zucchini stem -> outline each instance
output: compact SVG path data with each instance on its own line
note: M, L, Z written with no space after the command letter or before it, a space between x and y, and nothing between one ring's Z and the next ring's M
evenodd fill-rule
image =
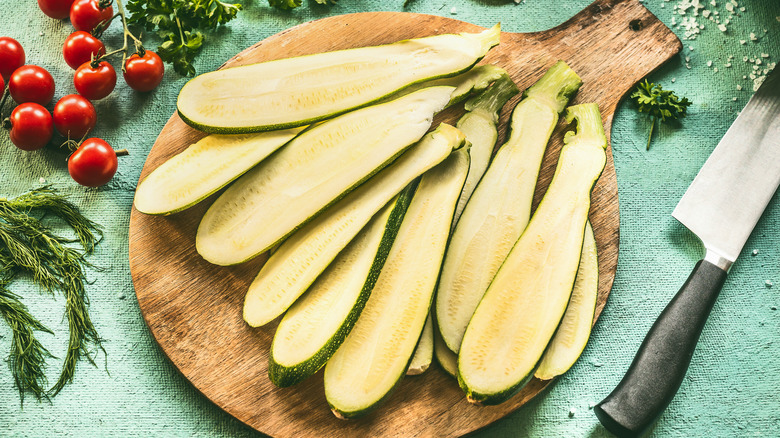
M564 139L565 144L588 142L599 144L602 148L606 148L607 143L604 128L597 103L589 103L569 107L566 112L566 120L569 124L576 119L577 125L576 129L566 133Z
M524 92L523 98L532 98L538 101L546 103L558 113L562 112L571 98L577 91L582 83L581 79L564 61L558 61L536 83Z

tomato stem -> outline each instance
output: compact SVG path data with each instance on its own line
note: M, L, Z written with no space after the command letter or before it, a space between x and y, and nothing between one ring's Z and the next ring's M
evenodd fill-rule
M127 52L129 47L128 42L128 38L132 39L137 52L142 56L144 52L142 41L131 32L127 24L127 20L124 8L121 0L116 0L117 7L118 11L116 15L110 19L105 21L109 22L118 16L123 26L123 47L105 54L92 61L93 68L96 68L99 63L105 59L121 52L122 54L122 72L126 72L125 64L127 57Z

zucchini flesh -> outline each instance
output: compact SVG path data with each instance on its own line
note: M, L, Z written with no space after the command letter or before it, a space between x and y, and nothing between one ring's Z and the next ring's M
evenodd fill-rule
M430 306L450 228L455 206L468 170L468 151L464 149L455 152L446 160L423 176L408 209L378 280L360 317L345 341L325 366L324 379L326 397L334 413L341 418L351 418L364 414L381 403L390 393L406 372L415 348L429 314Z
M458 355L447 347L439 332L437 324L433 329L434 335L434 355L441 368L449 375L457 379L458 369Z
M278 386L284 387L293 385L309 377L322 367L341 344L354 325L364 306L377 279L413 194L415 186L411 185L385 206L347 246L318 278L301 298L293 304L282 319L276 331L271 348L269 364L269 379Z
M528 226L509 254L485 293L469 323L460 348L458 363L458 382L472 403L497 404L507 400L524 386L531 377L562 318L569 300L579 263L590 202L590 193L606 162L606 140L597 104L585 104L571 107L567 114L567 119L577 118L579 133L567 133L553 179Z
M204 215L197 232L196 248L204 259L217 265L230 265L243 262L266 251L389 163L425 134L431 124L433 115L446 105L452 92L453 87L430 87L386 103L361 109L319 124L300 134L282 149L240 178L219 197Z
M517 94L519 90L507 73L504 70L491 86L466 102L464 106L467 112L457 122L456 127L462 131L471 145L471 161L469 173L457 205L453 224L454 228L466 204L488 167L498 135L497 126L499 118L499 113L508 100Z
M564 62L558 62L546 72L544 76L525 93L527 97L518 104L513 111L510 124L511 130L510 138L498 151L490 166L479 182L456 225L445 258L436 298L436 316L443 339L451 350L457 354L468 323L482 296L507 255L527 225L538 175L546 146L557 122L561 102L565 103L581 83L580 78Z
M591 224L587 222L581 256L571 297L562 321L549 345L535 374L540 380L549 380L568 371L581 355L586 345L590 335L596 306L598 291L598 264L596 244Z
M328 52L224 69L200 75L188 82L180 92L177 103L178 113L185 122L202 131L214 133L234 133L266 131L306 125L365 106L412 84L440 77L451 76L468 70L499 42L500 26L477 33L448 34L402 41L386 45Z
M489 64L476 66L466 72L455 76L436 79L415 84L404 89L397 95L404 95L425 88L433 86L451 86L455 87L450 99L449 106L453 105L467 99L471 94L480 93L496 81L508 76L508 73L502 68ZM389 97L395 98L395 95Z
M136 208L142 213L167 215L183 210L203 200L246 172L296 136L304 128L294 128L286 130L274 131L257 134L231 135L208 135L164 163L147 176L137 187L134 202Z
M428 370L433 359L433 350L434 346L433 333L433 325L430 313L425 323L422 333L413 354L405 375L419 375Z
M335 257L358 233L376 212L413 180L445 159L453 150L463 146L465 138L460 131L449 125L441 124L438 128L427 135L390 165L286 239L270 257L250 286L245 298L243 314L245 321L252 327L264 325L282 314L308 288Z

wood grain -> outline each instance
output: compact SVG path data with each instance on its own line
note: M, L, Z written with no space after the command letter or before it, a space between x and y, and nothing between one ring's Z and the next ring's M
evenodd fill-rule
M324 397L321 372L294 388L278 389L267 378L268 351L276 323L254 330L242 321L243 294L265 260L264 256L235 267L218 267L205 262L194 250L194 236L200 219L215 197L170 217L146 216L133 209L130 224L130 266L140 309L153 335L171 361L199 391L237 419L268 435L297 437L312 436L458 436L479 429L514 411L544 389L549 382L534 380L515 397L500 406L479 407L468 404L456 382L436 366L420 377L405 378L384 406L360 420L339 421L330 412ZM634 84L682 49L678 38L635 0L599 0L565 23L551 30L533 33L502 33L501 43L482 61L504 67L522 90L533 84L558 58L567 62L585 81L573 103L598 102L609 134L616 104ZM317 52L393 42L402 39L444 33L482 30L478 26L444 17L396 12L376 12L338 16L306 23L274 35L233 57L225 67ZM597 315L601 313L612 285L617 264L619 237L619 215L616 177L610 149L606 169L594 189L590 217L598 243L600 276ZM205 134L189 128L175 114L162 130L143 168L141 178ZM565 128L562 122L555 132L543 162L536 203L548 185L558 157ZM503 111L499 142L503 141L508 114L517 97ZM454 122L458 115L454 109L437 118Z

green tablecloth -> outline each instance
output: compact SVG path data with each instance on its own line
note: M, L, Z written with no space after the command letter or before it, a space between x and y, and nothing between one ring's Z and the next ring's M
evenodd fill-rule
M627 103L620 105L614 120L612 142L619 186L621 221L620 259L612 293L585 352L574 368L529 404L476 436L607 436L590 409L617 385L653 320L684 281L702 251L696 239L669 215L700 167L752 93L754 65L760 60L759 71L780 59L780 4L775 0L742 0L732 9L725 0L701 3L723 22L735 10L725 33L686 0L647 0L646 6L682 37L696 36L684 42L684 52L650 77L694 101L682 125L661 127L650 151L644 151L648 122ZM105 237L92 260L107 271L90 274L91 313L98 330L105 339L108 371L80 362L74 381L50 402L39 403L28 397L22 409L7 365L0 366L0 436L187 436L226 437L259 435L216 407L182 377L159 349L141 318L129 273L127 247L129 214L137 179L154 139L175 108L175 96L186 80L169 70L161 87L151 94L135 94L121 80L112 96L96 104L100 119L94 133L118 148L128 148L132 155L121 158L119 174L104 188L86 190L69 180L63 155L52 152L25 153L15 149L5 134L0 134L0 196L14 196L51 182L105 228ZM653 431L653 436L780 436L780 252L780 195L776 195L735 265L708 322L683 385ZM327 8L310 1L291 13L272 9L262 0L246 0L237 20L210 37L195 66L199 72L211 71L237 52L274 33L311 19L358 11L403 10L402 0L391 2L343 0ZM590 0L554 1L530 0L520 3L466 0L414 0L408 11L443 15L487 26L501 21L504 30L514 32L541 30L557 25L586 6ZM26 48L28 61L50 69L57 83L56 98L73 91L72 72L61 58L61 44L72 29L68 21L55 21L41 14L35 2L0 0L0 34L16 38ZM23 295L32 312L57 333L39 338L54 355L64 357L68 326L62 316L63 301L38 292L32 285L16 283L14 290ZM0 323L0 356L7 357L11 338L8 327ZM121 46L121 33L117 24L107 34L107 46ZM687 23L692 17L705 26L695 36ZM53 382L62 362L50 360L49 375Z

